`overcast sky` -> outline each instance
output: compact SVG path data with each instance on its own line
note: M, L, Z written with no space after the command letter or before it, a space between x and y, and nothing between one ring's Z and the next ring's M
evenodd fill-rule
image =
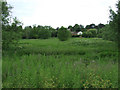
M85 26L93 23L97 25L100 23L107 24L107 21L109 21L109 9L110 5L111 7L114 11L116 11L116 7L115 4L116 4L118 0L7 0L8 3L14 7L12 10L12 14L15 18L15 15L24 25L22 26L27 26L36 24L37 25L41 25L46 26L44 25L51 26L54 28L63 26L67 27L70 25L74 26L76 24L81 24Z

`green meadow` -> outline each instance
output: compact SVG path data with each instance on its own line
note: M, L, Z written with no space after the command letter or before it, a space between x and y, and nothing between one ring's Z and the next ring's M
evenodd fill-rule
M111 41L104 40L100 38L72 38L67 41L59 41L59 39L55 38L52 38L48 39L26 39L20 40L19 45L17 45L17 48L13 48L6 50L8 51L3 51L2 64L2 76L3 88L118 88L118 48L117 44Z

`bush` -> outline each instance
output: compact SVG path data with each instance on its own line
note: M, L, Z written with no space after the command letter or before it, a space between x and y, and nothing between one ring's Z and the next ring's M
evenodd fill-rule
M39 38L43 39L47 39L51 37L51 33L50 30L44 29L45 30L40 30L39 33Z
M90 37L88 38L92 37L96 37L97 35L97 30L95 29L89 29L88 31L84 32L83 32L82 36L87 38Z
M67 28L62 27L58 30L58 34L57 35L59 40L64 41L68 40L71 36L71 32L66 29Z
M91 36L92 37L96 37L97 33L97 29L89 29L89 31L87 31L92 33Z
M82 36L87 38L90 37L88 38L92 37L92 33L88 31L87 32L83 32L83 35Z

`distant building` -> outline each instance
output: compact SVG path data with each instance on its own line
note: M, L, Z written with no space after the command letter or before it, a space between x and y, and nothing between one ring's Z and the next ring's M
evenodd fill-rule
M76 32L70 30L72 29L66 29L71 32L72 36L82 35L84 33L82 31Z
M76 34L78 35L82 35L83 33L84 32L80 31Z

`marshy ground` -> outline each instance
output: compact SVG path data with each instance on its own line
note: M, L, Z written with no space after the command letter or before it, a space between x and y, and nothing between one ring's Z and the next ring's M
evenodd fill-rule
M17 48L8 49L7 51L3 51L2 70L3 89L4 88L117 88L118 86L118 51L117 46L114 42L108 41L98 38L73 38L67 41L60 41L56 38L52 38L50 39L27 39L21 40Z

